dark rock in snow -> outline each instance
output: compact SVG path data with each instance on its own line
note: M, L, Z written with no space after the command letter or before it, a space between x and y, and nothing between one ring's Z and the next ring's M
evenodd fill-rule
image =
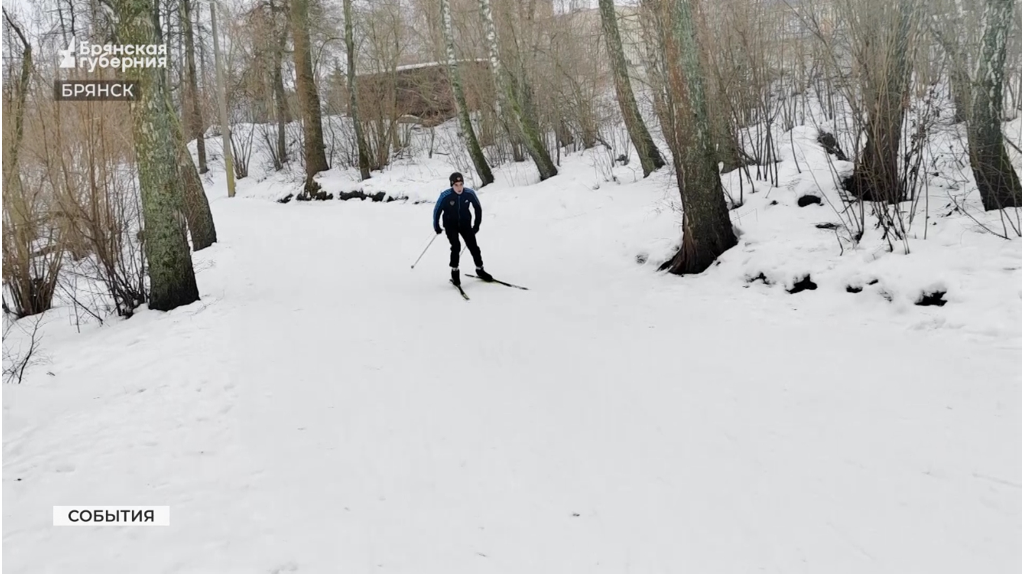
M392 196L383 191L370 194L368 194L361 190L350 192L339 192L338 197L340 200L363 199L369 199L375 202L389 202L409 199L404 196Z
M303 185L303 190L295 198L297 201L311 201L313 200L322 201L333 199L333 194L331 194L324 192L319 182L315 181L310 181Z
M748 277L747 282L752 283L759 281L766 285L772 285L771 281L767 278L763 272L762 272L757 275L752 277Z
M798 206L803 207L816 204L819 205L823 202L820 196L808 194L801 196L798 200Z
M839 147L836 138L832 133L826 132L820 132L817 138L817 142L825 149L826 153L836 156L836 159L843 161L847 161L847 157Z
M915 305L922 306L943 306L948 302L944 299L945 291L933 291L935 292L925 293L923 292L915 303Z
M794 285L790 289L786 289L788 293L793 294L808 290L816 290L818 285L811 280L809 275L805 275L802 279L794 283Z
M294 198L298 201L324 201L333 199L333 194L325 192L323 190L319 190L309 194L302 192Z

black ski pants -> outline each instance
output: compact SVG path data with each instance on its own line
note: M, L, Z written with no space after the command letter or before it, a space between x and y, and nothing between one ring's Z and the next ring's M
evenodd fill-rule
M450 267L456 270L459 266L461 247L459 236L462 236L477 268L482 268L483 264L481 252L476 240L475 234L472 229L460 229L456 227L446 227L445 231L451 246Z

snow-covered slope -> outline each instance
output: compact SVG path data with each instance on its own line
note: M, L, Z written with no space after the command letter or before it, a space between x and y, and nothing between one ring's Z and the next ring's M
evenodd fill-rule
M398 191L411 201L275 202L299 187L292 176L242 179L236 199L225 199L222 173L207 180L221 242L195 255L202 301L166 314L149 311L76 334L61 308L49 313L43 332L44 363L30 367L23 385L3 387L4 548L6 572L302 572L998 572L1021 568L1021 242L987 234L969 217L939 207L946 192L937 188L908 254L887 252L871 228L856 248L816 224L841 222L828 168L808 133L796 132L776 189L760 182L733 213L741 243L702 276L680 278L655 271L679 239L678 196L667 169L645 180L596 151L564 159L560 176L541 183L525 163L499 169L498 182L479 191L485 214L479 241L490 273L530 288L527 292L465 279L468 303L447 283L447 244L438 238L414 270L409 267L431 239L431 204L453 168L441 155L397 165L370 181L368 191ZM169 527L53 527L52 505L170 505ZM326 192L358 189L351 173L335 169L320 180ZM916 306L919 295L943 289L946 306ZM805 192L823 195L823 205L796 206ZM805 275L817 289L787 293ZM986 224L999 220L975 208L970 215ZM738 200L736 176L726 182Z

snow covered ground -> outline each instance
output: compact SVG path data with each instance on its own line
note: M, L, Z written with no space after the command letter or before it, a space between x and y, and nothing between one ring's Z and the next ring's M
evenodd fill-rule
M827 165L809 133L798 131L780 169L780 187L760 183L732 213L742 241L701 277L677 277L656 272L679 238L678 196L668 169L642 181L630 166L613 168L600 151L564 158L561 175L540 184L525 163L498 169L498 182L479 191L485 214L479 241L490 273L530 288L527 292L465 279L468 303L447 283L447 244L439 237L414 270L409 267L431 239L430 212L452 169L443 156L403 163L375 176L364 190L406 194L412 201L275 202L297 186L280 178L241 180L239 197L226 199L222 176L207 181L221 242L194 255L202 302L167 313L142 311L131 319L75 331L64 308L49 312L43 328L42 362L29 368L23 384L3 386L3 543L5 572L304 573L365 572L453 573L516 572L1012 572L1021 570L1021 243L984 232L975 220L946 207L949 190L933 187L928 220L921 213L909 253L888 253L872 229L856 249L817 223L841 223ZM53 527L52 505L168 505L172 513L169 527ZM328 193L359 188L348 171L334 170L321 179ZM923 294L945 290L945 306L915 306ZM825 196L823 205L796 206L805 192ZM787 293L805 275L817 289ZM970 216L992 225L999 217L976 210ZM726 180L738 199L736 177Z

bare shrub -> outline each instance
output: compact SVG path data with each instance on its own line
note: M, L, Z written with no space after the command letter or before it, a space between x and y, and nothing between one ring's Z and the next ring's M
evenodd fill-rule
M30 319L25 319L17 321L8 315L5 301L4 305L3 328L3 383L22 384L26 369L40 362L39 351L41 344L41 337L39 331L43 316L39 315ZM19 330L28 340L24 341L22 336L11 336L15 329Z

